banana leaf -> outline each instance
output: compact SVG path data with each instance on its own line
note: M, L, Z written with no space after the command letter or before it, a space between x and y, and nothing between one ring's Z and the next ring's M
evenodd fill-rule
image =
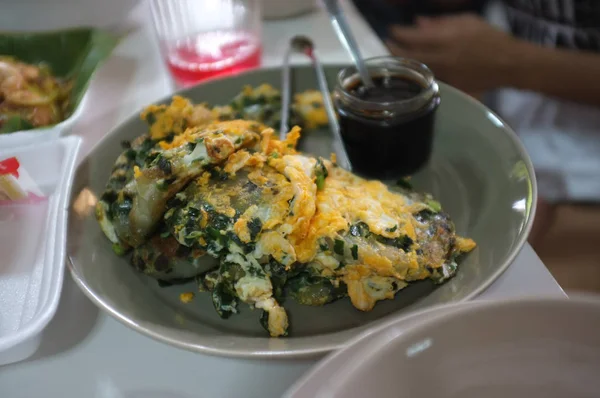
M93 74L101 64L112 52L119 40L116 36L97 29L78 28L66 30L38 33L0 33L0 55L15 57L23 62L31 64L44 64L50 67L53 75L59 78L72 81L73 85L69 94L66 117L70 116L81 102ZM0 130L0 134L25 130L34 127L25 121L15 120L16 116L10 116L10 123L5 123ZM44 126L41 130L52 126Z

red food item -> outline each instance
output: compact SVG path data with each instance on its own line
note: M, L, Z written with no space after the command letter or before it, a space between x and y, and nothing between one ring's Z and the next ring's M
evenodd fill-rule
M16 157L12 157L1 161L0 162L0 175L5 175L9 174L14 176L15 178L19 178L19 175L18 170L20 166L20 165Z

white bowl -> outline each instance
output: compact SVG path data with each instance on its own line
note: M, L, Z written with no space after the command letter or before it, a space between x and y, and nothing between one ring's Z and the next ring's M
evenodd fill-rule
M120 23L140 0L0 0L0 31L39 31L64 29L76 27L82 27L105 28Z
M47 127L42 127L30 130L18 131L6 134L0 134L0 148L6 148L15 147L55 140L62 136L65 136L70 134L76 122L80 119L86 104L88 96L87 90L82 99L73 112L68 118L53 126Z
M392 324L354 350L341 366L339 362L327 381L321 381L314 395L318 398L354 398L372 396L378 397L495 398L557 398L561 397L582 398L600 397L600 299L596 297L581 297L576 299L526 299L501 302L479 302L458 306L455 310L427 319L408 328L399 323ZM327 369L327 359L319 368ZM289 397L301 397L293 393Z
M261 0L262 4L263 18L268 20L277 19L282 19L292 17L309 12L317 8L317 4L316 0Z

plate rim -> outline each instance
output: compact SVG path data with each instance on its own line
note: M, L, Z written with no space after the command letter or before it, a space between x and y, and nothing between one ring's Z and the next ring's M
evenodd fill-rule
M119 311L117 307L97 295L77 272L70 252L67 263L71 275L78 286L91 301L118 321L141 334L178 348L209 355L222 357L254 359L266 359L315 358L345 347L347 343L363 333L379 327L385 323L431 310L435 306L399 314L391 313L378 320L360 326L347 329L342 332L349 332L367 326L364 330L356 331L351 337L335 342L319 342L319 338L341 332L310 336L316 343L311 347L258 351L252 349L226 348L218 348L200 343L184 342L142 325ZM523 160L531 180L531 202L530 214L512 250L507 257L488 278L475 289L464 297L453 302L441 304L451 306L472 300L490 287L506 270L514 261L526 242L532 227L537 208L538 188L532 161L515 131L499 115L471 96L447 84L437 81L440 86L465 100L492 119L496 120L495 124L499 126L514 144L517 152ZM232 76L228 76L212 79L187 88L179 89L151 102L162 103L167 101L175 95L185 96L188 92L209 83L218 83L234 77L281 71L281 66L272 66L258 69ZM86 155L77 166L77 173L98 147L106 142L123 126L130 122L140 112L135 112L111 128L108 133L92 146ZM349 65L344 63L325 64L326 69L343 67ZM72 186L69 208L70 213L75 186ZM294 68L311 69L310 65L294 65ZM274 338L265 337L266 341Z

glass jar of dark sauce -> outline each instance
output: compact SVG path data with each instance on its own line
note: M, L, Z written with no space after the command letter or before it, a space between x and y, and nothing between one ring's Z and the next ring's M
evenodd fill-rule
M340 131L354 172L368 178L395 179L411 175L423 167L429 160L432 148L435 112L440 103L439 88L430 69L423 64L413 60L396 57L379 57L364 60L375 86L370 88L364 86L355 68L349 67L340 71L334 94L334 100L339 116Z

